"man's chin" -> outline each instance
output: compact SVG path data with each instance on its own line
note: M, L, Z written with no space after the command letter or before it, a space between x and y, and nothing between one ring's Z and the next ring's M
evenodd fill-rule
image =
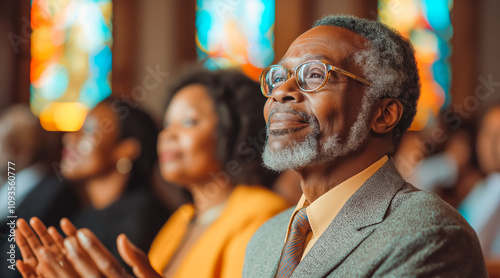
M268 141L266 144L265 148L269 153L269 155L277 155L287 149L291 148L292 146L288 144L292 143L288 141L276 140L268 140Z
M274 132L269 132L268 137L266 144L266 148L273 154L279 155L280 153L289 151L296 148L297 146L301 144L308 139L308 134L303 135L298 133L297 131L289 130L281 130Z
M287 170L297 170L302 168L312 163L317 156L317 149L312 146L308 146L304 143L284 146L281 142L277 142L273 143L269 142L266 145L262 156L264 165L267 168L279 172Z

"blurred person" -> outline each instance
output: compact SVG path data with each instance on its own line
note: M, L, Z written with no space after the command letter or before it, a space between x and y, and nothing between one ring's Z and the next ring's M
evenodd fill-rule
M153 171L153 189L158 195L161 200L167 207L171 211L175 210L185 203L192 202L191 194L184 188L168 182L163 179L159 170L158 162Z
M64 133L63 138L63 146L62 159L60 165L62 175L81 189L88 204L86 208L72 218L77 227L86 227L92 230L101 240L105 247L111 251L115 256L119 256L116 245L116 238L120 233L124 233L141 249L147 251L156 234L168 218L169 214L165 207L154 194L151 187L152 177L152 171L157 160L156 149L156 139L158 131L152 119L144 112L138 108L134 108L124 100L110 97L100 103L89 112L80 131Z
M268 219L288 207L284 201L259 185L270 185L274 176L261 167L260 152L265 140L265 125L259 113L265 99L254 94L260 90L257 84L239 72L227 71L212 72L200 69L181 77L179 82L173 86L165 115L165 126L159 137L158 151L160 160L160 170L165 180L185 186L192 194L194 203L180 208L155 239L149 256L154 269L168 277L238 277L241 273L246 244L255 230ZM165 249L166 242L171 236L183 241L180 245ZM185 234L174 229L180 225L185 230ZM212 249L214 253L210 254L206 251Z
M7 217L29 218L36 216L41 219L49 225L56 225L60 218L73 214L80 206L77 196L69 186L57 178L55 174L50 167L50 159L55 156L52 152L58 136L42 129L38 120L32 113L28 105L17 104L3 111L0 116L0 164L2 168L0 174L0 250L3 259L10 250L10 244L14 243L8 240L13 225L9 225L14 219ZM15 260L10 261L2 259L0 265L0 277L18 277L19 273L8 268ZM13 197L13 212L8 207L8 196ZM15 191L9 184L9 175L15 184ZM15 257L20 258L20 251L16 248ZM12 167L9 171L8 166Z
M451 127L449 122L444 121L445 117L440 117L439 125L435 126L431 126L421 131L413 131L406 135L396 153L396 164L405 178L410 182L420 189L437 193L440 197L455 208L460 202L465 197L472 187L482 176L476 166L474 147L473 129L468 124L462 124L458 127Z
M425 151L421 150L422 142L420 132L416 131L407 131L402 137L396 150L394 155L394 159L395 165L402 177L406 179L410 177L413 173L419 162L421 162L426 157Z
M181 76L171 89L164 118L164 127L158 137L158 149L161 174L165 180L186 187L193 196L193 203L184 205L175 212L158 234L150 248L149 259L124 236L118 237L117 241L121 256L133 269L135 276L144 277L241 277L246 245L255 231L268 219L289 206L284 200L261 185L271 185L275 175L261 167L260 153L265 140L265 124L260 114L265 100L260 94L258 84L239 72L223 70L214 72L202 69L196 69ZM73 275L76 271L81 275L112 275L123 271L112 257L99 243L98 239L87 229L76 230L67 223L63 223L63 228L69 237L63 242L58 236L47 238L41 250L40 244L25 241L34 233L23 220L19 221L21 233L18 242L28 254L34 253L48 270L43 275L52 276ZM17 264L27 277L37 266L26 261ZM78 255L61 256L61 248L51 248L65 244ZM39 235L44 234L44 230L35 221L32 226ZM51 254L47 259L40 254L40 250L47 251Z
M483 172L487 175L485 179L478 182L458 207L459 211L475 230L478 234L484 254L488 258L496 257L500 260L500 103L496 102L488 106L481 115L479 123L479 129L476 146L479 164Z
M477 166L475 147L475 133L468 126L461 126L459 129L448 132L448 138L445 143L444 150L424 160L418 167L413 176L415 178L427 186L428 190L435 192L444 200L456 208L464 199L478 181L485 178Z

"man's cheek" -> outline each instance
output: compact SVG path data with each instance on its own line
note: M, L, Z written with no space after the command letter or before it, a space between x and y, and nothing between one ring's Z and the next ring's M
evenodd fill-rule
M263 115L266 122L268 121L268 119L270 108L270 104L271 98L268 98L263 108Z

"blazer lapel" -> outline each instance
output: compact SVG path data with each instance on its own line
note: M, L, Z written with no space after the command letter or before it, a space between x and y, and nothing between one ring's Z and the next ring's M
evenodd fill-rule
M384 217L392 199L403 185L404 181L395 167L392 158L371 177L362 186L346 203L322 235L294 271L292 277L324 277L335 268L366 238L376 229L376 225L383 221Z
M268 268L267 277L274 278L276 274L281 256L282 251L285 243L284 244L285 238L285 234L281 239L280 237L280 242L283 242L283 244L269 246L272 247L268 249L268 252L266 252L266 257L267 257L266 261L268 261L270 267Z
M277 221L270 226L273 230L267 232L266 238L264 242L262 247L261 258L259 258L259 265L264 266L262 270L264 274L255 277L275 277L281 255L282 250L285 244L286 233L291 216L294 212L294 208L292 207L281 214L276 218L272 220Z

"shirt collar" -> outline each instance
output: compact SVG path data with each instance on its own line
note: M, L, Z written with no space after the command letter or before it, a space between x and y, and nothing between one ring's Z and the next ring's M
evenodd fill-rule
M319 238L324 232L350 197L376 172L388 161L388 157L385 156L380 159L362 171L341 183L321 196L313 202L309 204L304 194L301 197L289 222L289 229L296 212L303 207L307 207L306 212L315 238Z

